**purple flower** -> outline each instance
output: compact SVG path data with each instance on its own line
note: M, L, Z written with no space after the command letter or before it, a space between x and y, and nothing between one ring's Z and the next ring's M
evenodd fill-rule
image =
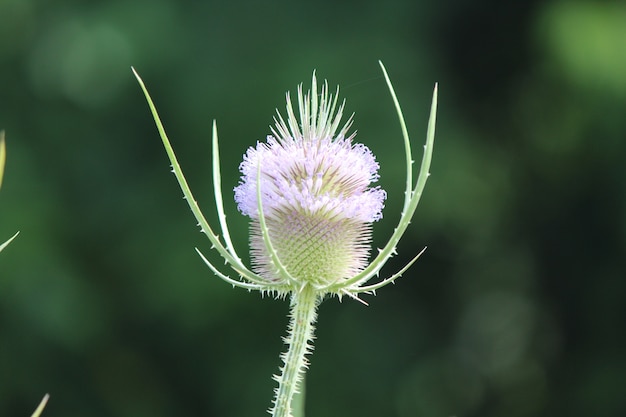
M354 276L366 266L369 255L371 235L371 223L381 218L386 192L379 187L370 187L378 178L379 166L374 156L366 146L353 142L355 134L347 135L352 122L351 117L338 132L344 105L339 106L336 112L337 97L329 93L326 82L318 95L315 73L312 79L312 88L305 96L300 85L298 92L300 121L296 118L290 98L287 93L287 124L278 111L272 133L264 143L257 143L256 148L249 148L240 167L242 178L235 190L235 199L241 212L251 218L251 250L253 270L270 281L278 281L280 276L265 245L260 225L257 192L261 194L261 205L267 224L270 239L282 263L295 280L302 283L309 282L321 285L332 283Z

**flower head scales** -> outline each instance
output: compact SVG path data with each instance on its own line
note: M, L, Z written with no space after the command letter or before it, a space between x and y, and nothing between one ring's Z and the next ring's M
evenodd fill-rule
M335 111L337 98L329 93L325 82L318 97L316 77L314 73L311 90L304 95L300 86L298 96L300 120L296 119L290 97L287 93L288 124L277 111L276 124L266 142L248 150L240 167L242 178L235 190L235 199L241 212L251 217L251 253L254 271L270 280L280 279L264 241L259 220L259 207L263 209L270 237L278 256L288 271L299 284L309 282L319 285L334 283L352 276L361 271L367 263L372 222L380 219L386 194L380 187L370 187L378 178L378 165L372 153L365 145L353 143L354 134L346 136L352 122L351 117L337 133L343 110L343 104ZM263 200L259 206L258 194Z

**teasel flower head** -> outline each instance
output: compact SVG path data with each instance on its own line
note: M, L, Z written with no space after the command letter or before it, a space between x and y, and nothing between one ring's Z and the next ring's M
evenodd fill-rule
M353 142L355 134L349 134L352 117L340 128L344 104L337 107L337 96L329 94L328 85L324 82L319 93L315 73L310 91L303 95L302 84L298 90L299 120L294 111L289 93L287 93L287 120L278 111L267 140L248 150L240 167L242 175L241 182L235 189L235 199L241 212L251 218L250 245L253 271L269 282L278 283L282 278L264 241L259 206L263 212L269 239L278 258L293 279L284 281L287 288L292 284L297 288L308 283L321 289L331 284L338 284L362 271L367 264L370 250L371 224L382 217L383 204L386 197L384 190L370 185L378 179L379 166L371 151L366 146ZM260 205L257 197L257 187L261 197Z
M323 83L320 93L314 73L310 90L305 95L301 85L298 90L297 110L293 106L288 92L285 119L278 110L266 142L258 142L256 147L248 149L240 166L242 177L235 190L235 199L241 213L250 217L251 267L244 265L231 240L223 206L217 128L214 121L212 130L213 176L216 207L221 228L221 237L213 230L200 210L183 174L154 105L141 78L135 73L148 102L167 153L184 195L202 230L236 275L232 276L212 263L198 251L207 266L218 276L234 286L281 296L295 293L308 286L318 295L348 296L361 301L360 294L370 293L395 280L413 264L423 251L419 253L398 272L375 283L370 283L371 278L378 277L382 267L396 252L396 246L413 216L428 177L434 139L437 93L435 86L422 163L417 180L413 184L411 147L403 116L394 90L384 66L380 64L399 118L404 144L406 171L406 185L403 209L398 223L388 241L369 262L372 223L381 218L386 192L374 184L378 179L378 164L373 154L365 145L354 142L355 133L350 133L353 117L341 125L344 103L338 105L338 94L330 94L327 83Z

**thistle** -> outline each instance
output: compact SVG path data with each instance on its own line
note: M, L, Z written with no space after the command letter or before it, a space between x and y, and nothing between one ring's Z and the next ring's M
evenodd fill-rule
M3 130L0 133L0 189L2 185L2 183L6 157L5 134ZM19 233L18 232L5 242L0 245L0 252L14 239L16 238Z
M208 267L218 276L234 286L290 298L290 322L285 342L289 349L280 356L284 364L274 378L278 383L270 413L275 417L291 417L294 395L298 393L312 347L314 325L318 304L326 295L346 296L362 302L360 294L372 294L378 289L397 280L419 257L423 250L414 257L399 272L373 283L369 283L396 251L396 246L412 218L427 180L434 140L437 98L437 85L434 91L424 153L417 181L413 185L411 148L403 116L394 90L384 66L380 64L398 115L404 140L407 173L404 205L399 222L387 243L368 264L372 224L381 218L386 194L379 186L372 186L377 180L379 166L369 148L353 141L355 134L350 132L352 117L341 125L345 101L338 106L338 88L335 95L330 94L327 83L323 83L320 93L314 72L311 89L305 95L301 85L298 89L297 114L287 93L286 119L278 110L266 141L248 149L240 166L242 177L234 192L239 211L250 218L251 268L245 266L233 246L224 213L220 174L217 129L214 120L212 129L213 177L216 207L221 229L221 238L213 231L200 210L188 186L151 98L141 78L134 72L147 100L174 172L185 197L203 232L237 276L233 278L210 262L196 249Z
M242 176L240 185L235 188L235 199L241 212L251 218L251 251L253 271L266 282L261 285L281 295L298 292L308 284L320 295L329 292L341 295L346 291L342 283L363 270L368 260L372 222L381 218L385 192L378 187L370 188L370 184L378 179L378 165L371 151L363 145L353 143L354 134L348 136L352 118L337 132L343 112L343 104L336 110L337 96L329 95L327 83L323 85L318 96L316 77L314 73L311 90L304 96L300 85L298 93L300 122L295 115L289 94L287 92L287 123L278 111L272 131L266 142L248 150L240 167ZM275 261L282 263L283 268L276 269Z

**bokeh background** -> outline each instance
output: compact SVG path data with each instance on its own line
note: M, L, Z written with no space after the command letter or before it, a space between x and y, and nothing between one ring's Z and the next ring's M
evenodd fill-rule
M212 275L193 250L198 247L208 254L211 245L199 232L174 179L143 96L129 69L135 65L150 89L193 190L208 217L215 223L210 176L210 124L218 119L226 209L241 252L247 252L247 220L237 212L231 197L243 152L267 134L275 108L284 109L284 93L310 81L312 71L340 87L349 112L356 112L357 139L371 148L381 162L381 184L389 193L383 220L375 226L375 244L383 244L399 217L405 175L400 130L377 60L383 60L398 91L418 158L423 143L433 85L440 82L440 107L432 175L414 221L386 272L391 274L425 245L428 252L398 283L368 298L369 308L352 301L327 300L321 305L316 346L307 380L307 416L411 417L486 416L626 416L626 344L624 338L626 282L626 7L623 2L550 0L522 1L258 1L142 0L138 1L0 0L0 125L7 133L8 160L0 202L0 241L21 230L19 237L0 255L0 416L29 416L45 392L52 394L45 417L261 416L270 405L289 303L233 289Z

